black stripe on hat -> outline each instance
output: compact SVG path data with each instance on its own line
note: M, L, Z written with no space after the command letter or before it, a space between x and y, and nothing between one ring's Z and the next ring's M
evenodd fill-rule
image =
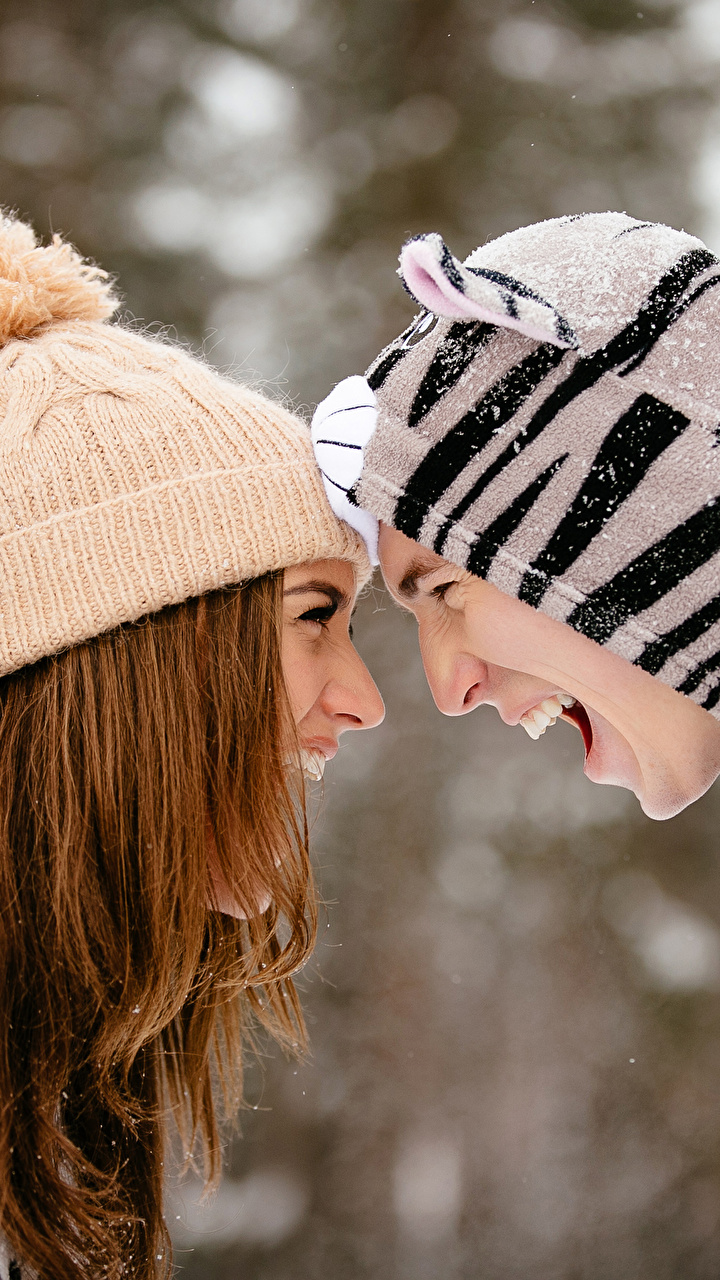
M548 310L554 317L556 334L570 346L576 349L579 345L577 337L569 324L558 312L552 304L521 281L494 269L466 266L466 270L497 285L501 292L508 314L513 318L519 318L515 296L535 301Z
M702 704L703 708L710 711L715 707L720 700L720 681L710 691Z
M495 269L466 265L466 269L475 275L496 284L503 289L524 298L528 298L541 304L549 310L554 312L554 307L549 302L527 285L516 278L508 275Z
M461 273L460 265L456 260L443 240L439 236L441 245L440 263L447 279L453 286L461 292L465 294L465 282Z
M649 644L635 661L635 665L655 676L669 659L686 648L702 635L720 619L720 596L716 596L675 627Z
M638 223L633 226L627 227L615 235L613 239L618 239L628 234L645 229L653 229L658 225L650 222L646 222L642 223Z
M701 260L700 270L705 265L702 251L693 251L679 260L655 287L637 317L602 348L590 356L578 360L567 378L555 387L530 420L517 436L479 479L474 487L448 516L448 525L461 517L483 491L520 451L532 443L550 422L577 397L597 383L606 372L615 368L637 349L638 344L644 346L656 323L661 304L681 294L687 286L688 280L698 273L697 259ZM441 552L436 542L435 551Z
M398 499L392 521L395 527L416 541L429 509L438 502L444 493L492 437L493 432L513 418L525 401L567 354L562 349L542 343L527 357L507 372L483 397L477 405L446 433L428 452L408 480L404 492ZM609 371L631 358L646 347L660 318L681 298L691 280L715 260L708 250L693 250L681 257L654 287L636 317L602 348L591 355L577 360L567 378L555 387L530 420L508 447L483 474L463 500L448 516L435 541L434 548L440 554L452 526L500 472L565 408Z
M651 337L643 348L619 373L619 377L625 377L643 363L663 334L684 315L687 310L709 289L720 285L720 275L716 275L704 281L689 295L679 301L674 308L663 317L658 319ZM708 266L719 261L707 251L709 259Z
M658 323L667 320L671 323L675 315L677 306L692 280L710 267L717 264L719 260L705 247L691 250L680 257L652 289L634 321L613 340L608 345L616 343L630 331L635 331L637 336L632 348L626 351L624 358L628 359L641 353L648 344L652 345L658 332Z
M521 523L550 481L566 460L569 455L566 453L554 461L521 493L512 502L478 537L470 550L466 566L469 571L480 577L485 577L499 548L506 542Z
M529 297L533 300L543 303L542 299L518 281L498 271L473 267L466 268L475 275L488 280L497 285L507 313L511 318L518 319L519 315L515 295ZM550 309L549 304L544 304Z
M602 644L630 618L649 608L720 550L720 502L712 500L642 553L615 575L610 581L593 591L565 620L570 626Z
M367 371L366 379L372 390L377 391L382 385L392 370L407 353L431 314L424 310L411 323L398 337L398 338L382 351Z
M717 670L720 665L720 650L698 664L690 672L683 682L678 687L678 691L688 695L695 691L703 682L707 675Z
M382 385L393 369L413 346L424 340L433 330L439 318L425 308L397 339L381 352L366 374L366 379L372 390L377 391Z
M408 417L408 427L415 428L420 421L458 382L478 351L497 331L495 326L482 323L469 323L460 321L452 324L438 347L417 391Z
M372 390L376 391L381 387L391 371L406 354L406 350L399 345L390 349L387 354L380 359L373 368L368 371L367 378L368 383Z
M429 508L436 502L470 462L514 415L552 369L558 365L566 353L560 348L543 343L500 378L484 395L477 406L466 413L441 440L431 447L407 482L404 492L397 502L392 524L408 537L417 540Z
M560 412L601 379L603 374L621 364L640 347L646 346L661 307L683 295L689 280L707 265L705 259L706 251L694 250L681 258L656 284L635 319L598 351L577 361L567 378L555 387L515 438L478 479L448 516L434 543L434 548L440 557L449 531L511 461L540 434ZM469 456L459 466L461 452L458 456L450 483L463 471ZM419 472L424 475L424 464L431 455L427 454L406 487L408 491ZM426 511L426 507L418 523L418 532L406 536L417 538ZM436 492L426 505L431 506L442 494ZM482 409L484 401L480 401L478 412ZM561 355L560 348L552 348Z
M497 476L510 464L525 447L533 441L556 416L561 409L596 382L605 370L596 371L590 360L579 360L568 377L552 391L533 416L506 448L486 469L449 514L435 541L434 550L441 555L447 537L454 523L460 520ZM559 348L550 348L561 356L565 353Z
M686 416L648 394L641 394L607 434L580 489L543 550L539 553L522 580L518 594L520 599L535 607L539 605L552 579L565 573L641 483L653 463L690 423Z

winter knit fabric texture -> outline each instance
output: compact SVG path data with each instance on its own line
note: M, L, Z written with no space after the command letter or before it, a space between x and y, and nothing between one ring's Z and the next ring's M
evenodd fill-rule
M334 557L352 560L362 581L370 569L361 539L331 512L314 459L308 428L270 400L221 376L178 346L154 340L107 321L117 305L103 274L58 240L46 248L38 247L30 227L6 217L0 224L0 420L0 675L163 607L207 591L309 560Z
M416 541L630 660L720 716L720 264L700 241L682 232L612 212L557 219L509 233L457 262L437 234L421 237L404 246L399 274L424 309L409 330L383 351L366 376L377 397L378 421L349 499Z

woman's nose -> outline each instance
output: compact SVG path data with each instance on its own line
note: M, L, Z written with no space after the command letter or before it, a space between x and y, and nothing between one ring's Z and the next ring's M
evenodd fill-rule
M385 707L383 699L367 668L363 664L366 680L362 700L362 725L358 726L364 728L374 728L381 724L385 717Z
M340 724L339 733L348 729L364 729L376 727L383 721L385 714L384 702L370 673L354 647L344 664L342 671L325 687L323 699L326 711Z
M438 709L445 715L456 716L466 714L488 699L488 665L472 654L455 655L449 660L423 653L423 662L429 686Z

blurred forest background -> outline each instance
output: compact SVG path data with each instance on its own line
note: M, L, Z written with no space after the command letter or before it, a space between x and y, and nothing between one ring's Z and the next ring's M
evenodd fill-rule
M646 821L628 794L584 781L580 737L562 723L536 744L487 709L453 722L436 713L422 679L411 621L394 610L379 587L360 605L358 641L386 696L389 717L375 734L352 735L329 772L315 840L327 914L315 959L302 976L314 1055L303 1067L272 1053L250 1072L242 1138L228 1143L228 1175L214 1203L200 1211L192 1184L174 1194L170 1213L181 1280L718 1280L720 1260L720 790L665 825ZM720 253L720 2L714 0L287 0L3 0L0 16L0 202L31 216L43 235L56 228L119 276L130 317L174 331L224 369L262 383L308 412L341 376L360 371L413 314L394 274L398 249L408 234L439 229L458 257L505 230L552 215L616 208L698 232Z

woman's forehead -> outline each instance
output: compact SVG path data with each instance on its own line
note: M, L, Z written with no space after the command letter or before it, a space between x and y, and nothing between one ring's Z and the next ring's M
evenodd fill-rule
M306 562L286 568L284 572L284 586L285 592L303 589L312 590L330 586L345 593L353 594L355 577L353 565L349 561L338 559L327 559Z

